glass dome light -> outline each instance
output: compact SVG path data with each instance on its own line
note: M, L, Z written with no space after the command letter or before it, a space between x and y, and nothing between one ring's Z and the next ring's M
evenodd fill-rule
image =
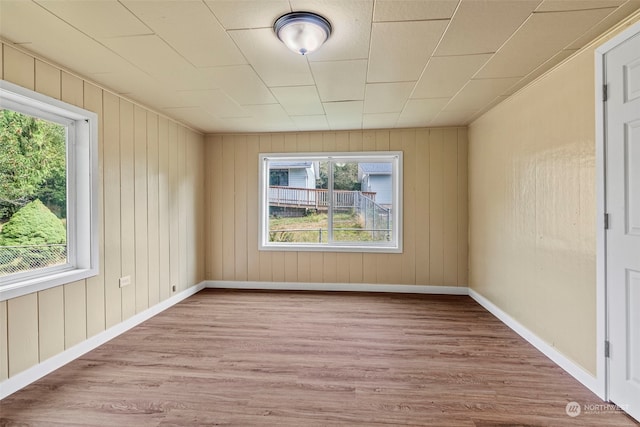
M306 55L315 51L328 39L332 31L331 25L327 19L317 14L310 12L293 12L284 15L277 19L274 24L274 30L278 38L291 50L301 55Z

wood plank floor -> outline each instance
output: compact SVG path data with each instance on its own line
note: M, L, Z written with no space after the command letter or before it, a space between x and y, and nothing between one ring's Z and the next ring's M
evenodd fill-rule
M596 406L604 403L472 300L463 296L205 290L190 298L0 402L0 425L85 426L177 426L231 425L324 426L328 425L513 426L630 426L636 423L623 413ZM588 409L574 419L565 413L566 404L574 400Z

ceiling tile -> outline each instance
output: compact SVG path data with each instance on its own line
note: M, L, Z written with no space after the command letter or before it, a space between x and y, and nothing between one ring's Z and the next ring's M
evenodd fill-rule
M52 33L58 33L68 37L70 33L78 34L78 31L63 21L55 17L49 12L34 3L17 0L7 0L0 3L0 34L9 41L18 44L31 44L44 38L44 34L37 32L31 31L31 25L27 26L23 22L28 22Z
M489 59L493 55L489 54L478 54L474 55L455 56L439 57L432 57L416 86L411 98L435 98L452 97L460 90Z
M447 25L448 21L410 21L399 23L394 22L386 23L373 23L371 49L367 82L417 81L429 57L433 51Z
M331 36L322 47L315 52L308 55L309 61L326 61L343 60L366 59L369 53L370 35L373 1L369 0L290 0L293 10L303 10L317 13L325 17L331 23L333 30Z
M470 110L472 111L441 111L429 124L429 126L455 126L460 125L467 124L475 112L476 111Z
M300 116L292 116L291 118L299 131L320 130L329 130L329 127L326 116L324 115Z
M525 76L546 60L554 55L610 13L611 9L596 9L582 11L547 13L535 13L513 36L485 65L475 77L482 78L491 78L521 76Z
M277 120L286 119L286 121L291 122L287 113L280 104L269 104L267 105L255 105L247 106L243 107L249 114L252 117L258 120L271 120L269 119Z
M435 52L436 56L458 55L495 52L527 18L541 1L539 0L463 0L456 12L446 33Z
M148 34L152 34L151 30L118 1L114 0L76 1L43 0L37 0L38 3L61 19L67 22L84 33L96 38L107 37L115 37Z
M367 60L355 60L353 61L341 61L311 62L310 66L320 97L323 102L337 101L363 100L364 96L367 67Z
M222 127L220 132L246 133L253 132L251 133L264 132L290 132L297 131L296 125L289 118L287 122L264 119L248 118L242 118L240 119L227 119Z
M215 89L213 90L200 90L188 92L183 92L183 95L198 102L199 105L217 117L224 119L224 118L239 117L246 117L251 116L251 111L248 111L246 108L239 105L225 93L220 89Z
M450 18L453 14L460 0L435 0L427 1L405 0L378 0L375 2L374 15L374 22L393 21L406 21L423 20L446 19Z
M220 89L215 89L211 90L177 91L180 96L192 105L199 106L205 109L214 115L219 118L249 117L253 114L247 109L239 105L224 92Z
M267 131L264 127L262 123L252 118L230 118L226 119L217 119L218 123L214 121L216 128L216 133L239 133L256 132Z
M363 128L368 129L380 129L391 128L395 127L397 121L400 113L376 113L374 114L363 114Z
M148 1L139 1L127 0L124 4L143 22L192 64L198 67L209 67L213 66L242 64L247 63L239 50L212 13L202 2ZM184 31L187 27L190 31Z
M234 30L229 33L260 77L268 87L279 86L310 85L314 83L306 57L295 54L286 48L273 34L272 29L256 29L254 30Z
M125 94L138 101L147 105L152 105L157 108L161 108L169 106L185 106L185 104L175 104L180 98L175 96L175 92L166 90L162 91L157 91L158 81L144 72L130 65L130 69L119 71L105 73L87 74L88 77L95 81L100 81L101 85L110 90L118 94Z
M292 87L278 87L272 88L273 94L285 110L290 116L305 115L305 116L314 115L320 115L325 114L315 86L294 86Z
M276 19L282 15L291 11L288 0L205 0L206 5L211 9L219 21L227 30L232 29L240 29L271 28Z
M545 12L577 10L618 7L627 0L573 0L569 1L565 0L545 0L537 7L536 12Z
M162 109L163 113L192 127L197 130L204 132L213 126L219 128L223 126L228 119L220 119L201 107L176 107L174 108L166 108Z
M449 98L436 98L432 99L409 99L396 124L396 127L424 127L436 116L449 100Z
M511 95L551 69L555 66L559 64L578 50L563 50L558 53L550 59L543 64L538 67L507 90L502 94L507 95Z
M296 125L285 111L280 104L271 104L269 105L252 105L243 107L251 116L251 120L262 125L269 130L286 131L293 131L297 130Z
M472 80L448 103L444 109L446 111L458 111L479 110L499 96L519 81L519 78L499 78L497 79L484 79Z
M102 45L53 15L48 11L32 2L18 0L14 1L2 0L0 4L0 35L10 41L23 45L34 53L39 54L46 58L52 58L57 62L79 73L85 74L124 71L133 68L129 63ZM83 52L82 56L76 53ZM55 33L55 37L50 36Z
M217 88L221 89L241 105L262 104L271 104L277 102L270 91L260 79L251 66L246 65L206 68L198 69L199 79L204 89L213 89Z
M144 35L142 36L134 36L102 39L103 43L118 54L144 71L149 74L160 78L171 79L171 84L175 87L181 87L180 80L190 81L194 77L196 72L195 68L179 55L174 50L158 37L154 35Z
M640 9L640 1L634 0L630 0L615 10L598 23L594 25L566 48L570 49L580 49L622 20L636 11Z
M362 123L363 101L349 101L347 102L333 102L323 103L329 125L332 130L349 129L362 129Z
M369 114L376 113L397 113L401 112L415 85L415 82L400 82L396 83L375 83L366 85L364 112Z

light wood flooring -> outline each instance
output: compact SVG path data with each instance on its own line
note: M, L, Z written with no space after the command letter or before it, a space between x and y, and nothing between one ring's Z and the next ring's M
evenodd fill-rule
M623 413L591 406L604 403L467 296L205 290L186 300L0 402L0 425L85 426L188 426L223 425L326 426L333 425L507 426L631 426L637 424ZM571 400L592 409L572 419L564 409Z

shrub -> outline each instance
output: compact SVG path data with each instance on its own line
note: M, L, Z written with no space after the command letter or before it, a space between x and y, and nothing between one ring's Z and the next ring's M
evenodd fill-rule
M4 224L0 233L0 246L32 245L49 244L62 244L66 243L66 230L61 220L54 215L40 200L36 199L26 205L16 212L6 224Z

